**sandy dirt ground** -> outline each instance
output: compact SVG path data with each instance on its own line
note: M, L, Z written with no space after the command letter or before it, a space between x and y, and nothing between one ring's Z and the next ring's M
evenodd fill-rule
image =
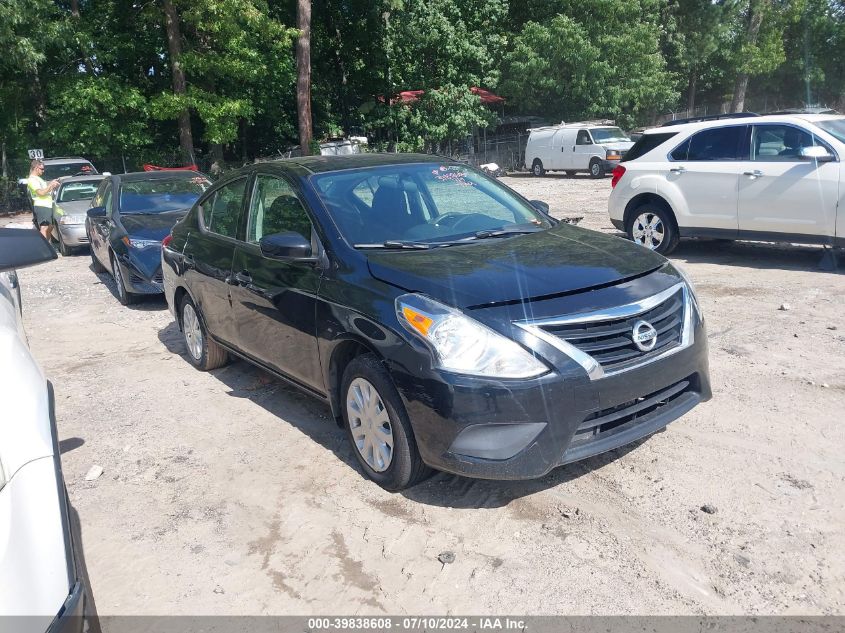
M478 481L441 474L402 494L389 494L362 477L343 433L330 418L328 408L240 361L206 374L188 365L182 340L163 299L151 299L129 309L119 306L111 278L93 273L87 253L21 271L25 317L32 350L55 387L64 472L71 501L78 516L90 587L99 614L842 614L845 609L845 274L819 270L820 249L690 240L672 255L695 279L708 324L714 397L660 433L629 447L564 468L531 482ZM528 197L548 200L556 216L585 216L582 226L613 233L606 214L609 180L522 176L503 179ZM84 477L94 464L105 473L90 483ZM451 564L438 560L445 551L455 555Z

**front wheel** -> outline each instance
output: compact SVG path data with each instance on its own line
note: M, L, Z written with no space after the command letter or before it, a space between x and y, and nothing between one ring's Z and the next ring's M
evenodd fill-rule
M181 325L188 354L188 361L200 370L207 371L223 366L228 362L228 353L214 341L209 338L197 308L191 299L186 295L182 301L180 308Z
M545 175L545 171L544 167L542 163L539 159L535 159L532 165L532 174L537 177L541 177Z
M404 405L385 367L374 354L367 354L357 357L347 366L342 379L343 415L346 430L356 458L368 477L387 491L396 491L411 487L431 474L431 470L422 462Z
M606 173L604 165L602 161L598 159L592 159L589 166L590 172L591 177L596 179L605 177Z
M63 256L68 256L72 254L72 249L66 245L59 230L57 225L54 225L54 230L58 243L60 254Z
M650 203L637 207L632 216L627 232L631 240L640 245L664 255L670 253L677 245L679 237L672 214L664 206Z
M117 288L118 298L122 305L127 306L136 303L139 299L138 295L130 292L126 289L125 280L124 280L122 271L116 256L112 255L111 261L112 269L112 274Z

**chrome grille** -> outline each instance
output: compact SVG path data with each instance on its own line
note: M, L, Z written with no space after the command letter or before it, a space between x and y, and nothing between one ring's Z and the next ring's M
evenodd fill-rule
M579 364L593 380L630 370L676 352L693 343L692 318L692 305L685 283L679 283L661 292L633 303L600 310L558 317L519 322L515 324L562 351ZM653 348L644 350L633 341L635 325L643 320L655 329L657 338Z
M624 318L593 322L581 322L542 326L544 330L555 336L560 338L593 357L605 371L615 371L658 355L680 344L683 330L684 314L683 292L679 289L667 299L652 309ZM641 320L650 323L657 332L657 341L653 349L646 351L639 349L634 343L632 335L635 324Z

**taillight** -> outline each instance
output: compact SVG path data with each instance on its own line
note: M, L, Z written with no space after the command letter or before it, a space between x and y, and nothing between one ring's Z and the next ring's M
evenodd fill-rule
M623 165L619 164L612 170L612 174L611 187L614 188L622 177L626 171L626 169Z
M162 247L168 247L172 239L172 234L168 234L162 241Z

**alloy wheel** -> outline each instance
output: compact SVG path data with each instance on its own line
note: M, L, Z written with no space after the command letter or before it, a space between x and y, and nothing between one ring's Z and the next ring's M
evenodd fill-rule
M383 472L387 470L393 459L394 438L392 425L387 410L381 397L375 387L365 379L358 377L350 383L346 396L347 418L356 449L370 467L376 472Z
M600 174L600 166L599 164L594 162L591 167L591 174L596 177Z
M182 316L182 327L187 348L192 357L198 361L201 359L203 346L203 335L197 314L193 306L189 303L185 303Z
M663 222L657 214L649 212L645 212L640 215L634 220L632 228L633 241L652 250L658 249L665 239L666 234Z

